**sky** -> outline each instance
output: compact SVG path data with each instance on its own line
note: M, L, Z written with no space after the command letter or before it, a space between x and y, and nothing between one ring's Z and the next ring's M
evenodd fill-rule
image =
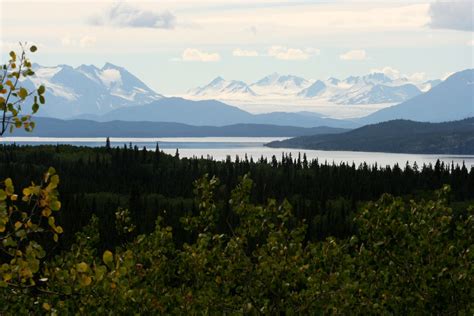
M437 1L383 1L335 0L331 1L235 0L198 0L112 1L44 1L0 0L0 56L4 62L9 50L17 48L18 41L36 44L40 49L31 59L44 66L93 64L99 67L108 62L124 67L142 80L157 92L167 95L181 94L191 88L204 85L216 77L254 82L271 73L292 74L310 79L341 78L381 71L397 76L406 76L419 81L444 77L456 71L474 67L474 34L473 30L474 0Z

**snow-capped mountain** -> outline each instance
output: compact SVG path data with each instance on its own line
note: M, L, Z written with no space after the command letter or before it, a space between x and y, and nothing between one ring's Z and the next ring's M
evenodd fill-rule
M420 95L400 104L383 109L376 112L359 120L363 124L370 124L397 119L405 119L426 122L442 122L458 120L474 116L474 69L467 69L453 74L427 92Z
M311 85L312 82L303 78L291 75L279 75L278 73L274 73L269 75L250 85L250 86L257 94L262 95L288 95L297 94L297 93Z
M213 97L217 95L224 97L230 98L241 97L253 97L257 95L247 84L242 81L235 81L237 80L227 81L221 77L217 77L208 84L204 86L193 89L188 92L190 95L204 97Z
M240 100L248 103L280 98L286 102L310 102L314 101L320 103L342 105L361 105L384 104L390 105L403 102L429 90L441 82L440 80L433 80L420 83L415 83L404 77L392 78L383 73L375 72L362 76L350 76L342 80L332 77L325 80L311 80L291 75L281 75L274 73L263 78L254 83L248 84L241 81L227 81L219 77L207 85L196 89L190 90L187 96L195 99L203 98L230 101Z
M101 69L91 65L82 65L76 68L66 65L60 65L53 67L46 67L36 64L32 67L36 75L28 78L24 84L28 86L44 84L46 88L46 104L40 108L39 115L62 118L86 114L102 114L114 109L145 104L162 98L161 94L156 93L124 68L107 63Z
M405 101L421 93L421 90L414 84L410 83L404 78L394 80L382 73L373 73L365 76L351 76L342 81L339 81L336 85L332 84L328 92L325 96L332 102L338 104L353 105L368 104L399 103Z

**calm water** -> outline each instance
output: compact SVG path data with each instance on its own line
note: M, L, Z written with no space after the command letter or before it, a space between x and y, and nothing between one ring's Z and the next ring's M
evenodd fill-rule
M306 154L308 160L317 159L321 162L338 163L342 162L360 164L365 162L370 165L377 163L380 166L399 164L404 166L408 161L411 165L416 161L419 166L430 163L434 164L438 158L446 163L460 164L465 163L467 167L474 166L474 155L467 156L453 155L423 155L364 152L330 151L307 150L276 148L269 148L262 146L270 141L286 139L284 138L248 137L201 137L197 138L110 138L113 147L131 144L143 148L154 150L157 142L162 151L173 155L178 148L180 157L211 157L217 160L224 160L229 154L233 161L237 155L242 158L246 155L256 160L263 156L270 160L274 154L279 161L283 153L290 154L295 158L300 154ZM9 137L0 139L0 143L16 143L20 145L59 144L69 144L79 146L99 147L105 145L105 138L56 138L34 137Z

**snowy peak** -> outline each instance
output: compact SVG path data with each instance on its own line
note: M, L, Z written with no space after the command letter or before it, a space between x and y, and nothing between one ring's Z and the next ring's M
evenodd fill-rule
M392 79L390 78L386 75L382 73L378 73L376 72L374 73L373 73L363 76L363 79L365 83L378 84L387 84L392 83Z
M228 98L242 97L251 96L256 96L255 92L244 82L235 80L228 81L223 78L219 76L214 79L208 84L202 87L190 90L188 93L190 96L199 97L203 97L214 98L217 96Z
M107 62L102 68L91 65L81 65L76 68L66 65L60 65L52 67L44 67L37 64L33 65L35 76L28 78L26 84L33 85L45 84L47 104L41 110L44 115L63 118L88 113L102 114L117 108L128 106L142 105L163 98L160 94L156 93L124 68Z
M310 85L311 85L311 82L301 77L290 75L279 75L278 73L274 73L267 76L250 85L250 86L257 94L264 95L281 95L296 94Z
M273 73L263 78L252 84L254 86L268 86L273 84L277 81L280 76L278 73Z

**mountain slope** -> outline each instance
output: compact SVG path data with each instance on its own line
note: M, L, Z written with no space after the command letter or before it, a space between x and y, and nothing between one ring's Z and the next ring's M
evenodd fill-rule
M270 147L299 148L325 150L357 151L376 152L439 154L474 154L474 118L465 119L465 120L441 123L426 123L403 120L397 120L366 126L347 132L336 135L318 135L298 137L279 142L273 142L266 145Z
M41 108L39 114L44 116L57 117L69 117L84 114L101 114L120 107L133 106L149 103L162 97L125 69L111 64L107 63L100 69L92 65L82 65L76 68L66 65L61 65L54 67L45 67L35 64L33 68L36 75L27 79L24 84L29 87L43 83L46 87L46 105Z
M33 132L29 133L22 130L15 131L15 136L32 137L292 137L304 135L327 134L344 132L347 129L342 129L326 127L306 128L290 126L283 126L256 124L238 124L219 127L213 126L193 126L185 124L168 122L130 122L122 121L100 122L85 120L64 120L49 118L37 117L35 120L37 126Z
M444 81L425 93L417 96L405 102L376 112L359 120L360 123L367 124L396 119L405 119L428 122L438 122L462 119L467 117L474 116L474 69L470 69L454 73Z
M392 86L381 84L376 84L374 85L365 83L362 85L355 85L343 92L332 97L330 100L338 104L355 105L366 104L399 103L421 94L421 92L414 84L405 84L398 86Z

